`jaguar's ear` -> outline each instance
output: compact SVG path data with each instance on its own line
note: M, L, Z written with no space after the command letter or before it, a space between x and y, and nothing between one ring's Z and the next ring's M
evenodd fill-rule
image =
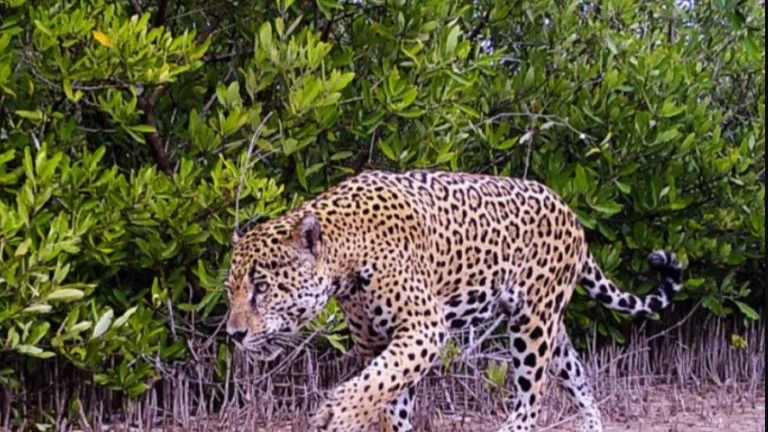
M232 236L231 243L232 241L232 246L234 246L243 238L245 234L241 229L237 228L235 228L235 229Z
M318 247L322 236L320 223L316 216L310 213L306 215L301 219L296 228L296 234L298 241L298 245L300 249L308 252L317 257Z

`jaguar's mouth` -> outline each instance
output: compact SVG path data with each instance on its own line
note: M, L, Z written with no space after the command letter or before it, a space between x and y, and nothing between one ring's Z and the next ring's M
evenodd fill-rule
M283 351L282 347L274 345L270 346L266 344L251 351L249 351L254 359L262 361L271 361L276 359Z
M270 361L275 359L283 352L283 348L278 344L266 338L247 338L241 342L237 343L238 347L249 353L252 358L261 361Z

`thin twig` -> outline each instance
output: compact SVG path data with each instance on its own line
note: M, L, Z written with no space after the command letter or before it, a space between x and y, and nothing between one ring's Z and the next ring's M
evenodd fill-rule
M252 135L246 156L245 164L241 169L240 178L236 192L235 207L235 231L239 230L239 204L242 187L245 180L245 173L250 167L250 160L253 149L257 140L260 136L264 126L271 116L273 112L269 112L261 122Z
M318 329L305 338L288 356L276 366L268 372L264 373L261 378L252 383L254 386L268 378L273 374L279 371L287 364L291 361L294 360L304 347L308 345L314 338L314 337L320 333L321 328Z
M130 0L130 3L134 12L134 14L139 15L143 15L143 9L141 5L138 0Z
M487 339L506 317L504 314L498 316L498 317L478 340L464 351L460 357L460 361L464 362L468 360L470 354Z
M525 163L523 177L523 179L527 179L528 172L530 164L530 160L532 151L533 139L533 132L528 131L520 140L522 144L524 138L527 143L527 147Z
M168 311L168 317L172 335L174 341L178 339L177 333L176 332L176 328L174 320L174 312L172 302L170 296L166 299L166 304Z
M524 117L529 118L533 121L538 119L542 119L556 125L563 126L575 133L579 135L580 139L586 139L594 142L596 139L590 135L577 129L565 120L555 115L530 113L516 112L502 112L504 113L499 113L481 122L481 124L494 123L502 119L512 117Z

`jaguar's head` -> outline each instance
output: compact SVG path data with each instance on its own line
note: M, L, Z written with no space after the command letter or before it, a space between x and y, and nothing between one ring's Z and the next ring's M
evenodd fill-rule
M236 234L233 238L233 250L227 284L230 307L226 330L240 346L262 360L273 360L292 343L303 324L319 313L328 300L330 288L330 278L326 276L323 261L324 252L320 220L314 214L290 214L257 226L244 235Z

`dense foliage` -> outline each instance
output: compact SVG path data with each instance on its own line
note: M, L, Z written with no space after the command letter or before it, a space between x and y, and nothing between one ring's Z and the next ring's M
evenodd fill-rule
M426 167L538 178L562 194L590 231L591 250L623 288L642 293L655 283L644 279L646 252L661 246L677 252L689 267L685 295L718 315L738 314L754 320L765 289L765 162L765 15L762 1L661 2L552 0L348 1L337 0L219 1L0 0L0 360L57 357L92 373L98 383L133 394L142 393L158 374L152 365L186 357L187 338L210 334L220 322L226 300L222 287L239 196L239 220L274 216L355 172L370 168L397 170ZM616 329L624 319L577 295L569 313L569 326L622 337ZM3 369L0 378L10 385L16 370ZM26 362L33 369L47 360Z

